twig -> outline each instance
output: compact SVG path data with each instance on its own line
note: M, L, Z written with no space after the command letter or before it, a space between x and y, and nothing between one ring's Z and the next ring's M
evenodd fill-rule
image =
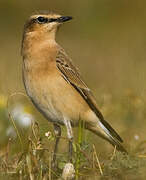
M103 175L103 173L99 160L96 152L95 145L93 143L93 148L96 160L97 161L100 172L101 175Z
M114 150L112 156L111 155L111 160L113 160L116 153L116 146L114 146Z
M26 157L26 162L28 167L29 177L30 175L30 180L34 180L34 175L32 173L32 164L30 154L27 154Z

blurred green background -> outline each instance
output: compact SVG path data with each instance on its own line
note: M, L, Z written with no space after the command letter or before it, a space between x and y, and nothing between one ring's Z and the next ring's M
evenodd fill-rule
M22 34L24 22L34 11L41 10L50 10L65 15L72 15L74 18L72 22L68 23L61 28L57 40L63 46L75 62L80 68L84 78L93 90L102 90L102 92L110 92L116 95L120 96L122 92L127 89L131 89L135 92L141 95L145 93L145 63L146 55L145 51L146 41L145 35L146 31L146 27L145 18L146 18L145 7L146 3L142 0L139 1L135 0L131 1L121 0L94 0L90 1L86 0L75 1L59 0L48 1L46 0L16 1L0 0L0 13L1 17L0 34L0 54L1 58L0 65L1 70L0 81L1 83L0 92L8 94L17 90L22 90L23 87L21 79L21 58L20 54Z
M94 0L91 1L87 0L74 1L60 0L27 0L23 1L13 0L0 0L0 108L1 112L0 119L0 145L5 144L5 130L9 127L8 118L6 114L6 104L7 98L11 93L18 92L25 92L24 89L21 74L21 70L22 58L20 54L23 29L24 22L32 13L38 10L50 10L65 15L70 15L75 18L70 22L61 27L57 36L57 41L62 45L74 62L80 69L82 75L89 86L95 95L100 108L106 118L119 133L123 138L127 149L131 151L141 142L146 140L145 134L146 130L146 57L146 1L142 0ZM107 152L105 147L112 148L95 136L92 135L91 141L96 140L97 151L101 153ZM29 101L25 102L20 98L13 97L12 105L21 103L33 108ZM33 114L36 115L37 111L33 109ZM38 113L37 117L42 118ZM102 145L100 147L98 143Z

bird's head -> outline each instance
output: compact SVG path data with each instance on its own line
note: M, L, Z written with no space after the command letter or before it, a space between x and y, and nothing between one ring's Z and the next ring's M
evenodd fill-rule
M45 47L45 43L48 46L52 47L56 45L55 36L56 36L56 32L59 26L65 22L70 20L73 18L70 16L62 16L57 14L51 13L43 13L45 12L37 14L30 16L30 17L26 22L24 27L24 31L23 35L21 52L23 55L25 51L26 52L30 51L30 53L32 49L36 49L38 50L40 48Z
M36 14L31 16L27 21L25 25L25 30L24 28L25 33L34 32L39 32L37 33L45 32L50 33L48 32L52 33L50 32L56 32L56 31L60 25L67 21L71 20L73 18L70 16L62 16L57 14L51 13L41 13L43 14L39 13L41 14Z

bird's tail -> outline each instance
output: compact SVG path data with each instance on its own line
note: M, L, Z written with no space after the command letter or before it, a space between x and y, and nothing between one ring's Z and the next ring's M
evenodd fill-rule
M123 152L127 154L127 151L126 150L121 143L123 142L123 141L113 128L104 120L105 121L104 124L99 120L98 119L98 123L95 125L96 124L92 125L90 124L88 127L88 129L96 134L106 140L115 147L116 145L116 149L119 151Z
M89 115L90 122L90 124L88 120L87 123L87 129L88 129L98 135L110 142L115 148L116 145L116 149L123 152L127 153L127 152L124 147L123 147L121 143L123 142L122 138L120 137L116 131L112 128L108 122L104 120L104 118L102 114L98 109L98 107L96 103L95 99L90 91L89 91L82 89L82 90L84 94L84 98L88 104L89 106L95 114L96 117L91 116L91 118Z

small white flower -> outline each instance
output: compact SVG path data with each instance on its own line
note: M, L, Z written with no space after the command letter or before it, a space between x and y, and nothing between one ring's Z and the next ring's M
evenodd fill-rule
M50 137L51 136L51 132L49 131L45 133L46 138L47 137Z
M22 105L20 104L16 104L18 105L14 107L11 113L12 113L12 116L14 119L20 126L25 127L29 127L34 120L34 119L33 115L27 112L26 113L24 109L26 108Z
M30 126L33 120L34 120L32 115L27 113L23 113L25 114L21 114L18 119L18 122L21 126L28 127Z

